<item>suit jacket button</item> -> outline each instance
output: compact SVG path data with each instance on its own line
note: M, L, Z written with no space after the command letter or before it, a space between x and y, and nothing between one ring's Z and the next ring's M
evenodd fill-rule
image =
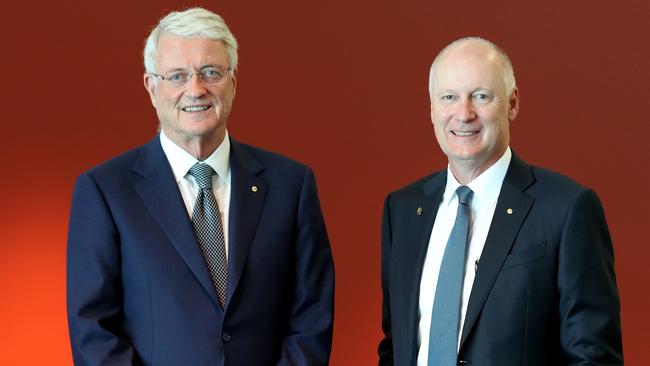
M230 342L231 336L229 333L225 332L223 333L222 334L222 340L226 343Z

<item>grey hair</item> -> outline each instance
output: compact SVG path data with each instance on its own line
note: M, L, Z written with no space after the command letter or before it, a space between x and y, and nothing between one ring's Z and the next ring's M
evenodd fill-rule
M513 66L508 55L502 49L492 42L483 38L476 36L467 36L454 41L440 51L432 63L429 74L429 82L428 84L430 96L433 94L433 77L435 69L441 58L451 50L469 41L476 41L495 51L501 60L504 66L504 81L508 96L510 96L516 87L516 83Z
M197 7L178 12L171 12L160 20L158 24L151 32L146 41L143 53L144 61L145 71L151 73L155 72L155 62L157 55L159 39L165 34L171 34L183 37L193 37L209 39L223 42L231 70L236 70L238 59L237 50L238 46L235 38L221 16L203 8Z

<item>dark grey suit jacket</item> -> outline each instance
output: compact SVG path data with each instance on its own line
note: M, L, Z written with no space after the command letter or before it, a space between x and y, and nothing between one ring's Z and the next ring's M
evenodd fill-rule
M620 304L615 278L612 245L601 203L594 192L557 173L530 166L514 155L503 183L471 293L461 337L458 361L460 365L492 366L573 365L623 365L620 321ZM383 338L379 346L380 365L415 366L417 354L418 298L423 264L433 224L445 188L446 170L432 175L390 194L385 201L382 230ZM422 215L416 215L417 207L422 207Z

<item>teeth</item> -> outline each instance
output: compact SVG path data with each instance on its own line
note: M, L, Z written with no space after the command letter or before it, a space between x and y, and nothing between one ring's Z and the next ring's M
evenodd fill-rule
M191 107L187 107L183 108L184 111L189 112L196 112L206 110L210 107L208 106L189 106Z
M472 131L452 131L452 133L458 136L470 136L475 134L478 132Z

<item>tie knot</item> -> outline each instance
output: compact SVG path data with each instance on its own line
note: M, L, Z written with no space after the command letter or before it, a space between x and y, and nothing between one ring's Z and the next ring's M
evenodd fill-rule
M203 163L196 163L190 168L189 173L194 176L198 184L201 189L212 188L212 177L215 173L214 169L210 165Z
M473 194L473 192L469 187L465 186L459 186L456 191L456 192L458 196L459 204L469 205L471 201Z

